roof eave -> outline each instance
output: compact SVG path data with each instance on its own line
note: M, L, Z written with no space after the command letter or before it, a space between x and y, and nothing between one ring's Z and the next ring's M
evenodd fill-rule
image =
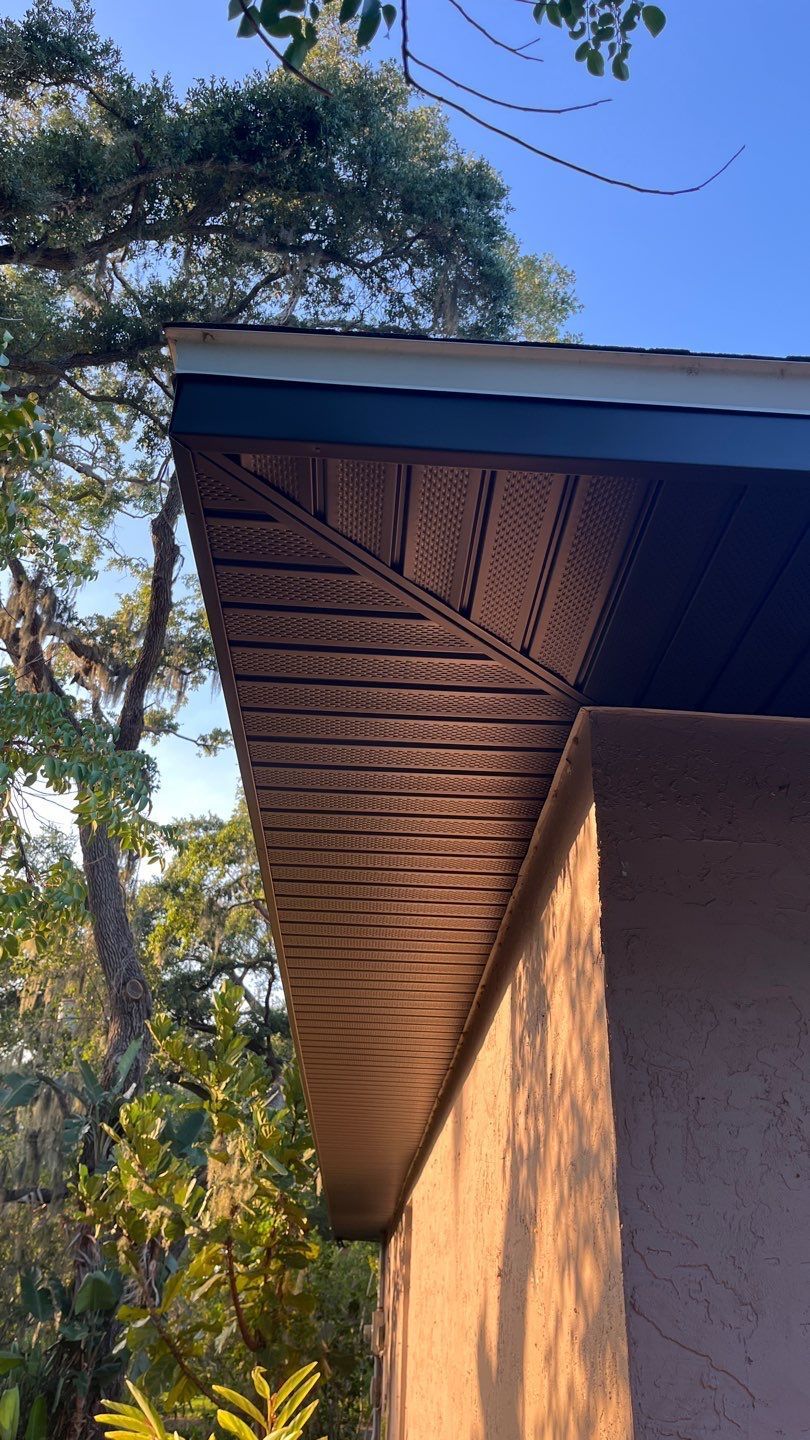
M573 345L473 341L265 328L182 325L166 327L166 337L176 372L273 381L478 394L788 415L810 415L810 360L611 349Z

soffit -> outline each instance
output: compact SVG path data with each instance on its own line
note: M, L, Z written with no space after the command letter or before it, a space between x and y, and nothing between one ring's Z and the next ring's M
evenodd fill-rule
M718 476L685 486L667 472L590 474L417 460L290 453L279 448L214 449L178 446L186 505L266 880L331 1214L340 1235L371 1235L386 1227L450 1069L532 833L578 710L583 702L810 715L810 502L802 485Z

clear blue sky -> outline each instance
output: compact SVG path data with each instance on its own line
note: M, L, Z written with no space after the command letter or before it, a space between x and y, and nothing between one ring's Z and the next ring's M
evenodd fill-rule
M527 104L562 105L610 95L611 105L565 117L520 117L517 122L524 137L587 166L654 186L690 185L713 171L743 143L747 149L728 173L700 194L676 198L638 196L562 171L455 117L450 121L462 145L484 152L511 186L514 229L525 248L550 251L574 270L584 310L577 324L587 342L776 354L810 354L808 127L810 104L805 44L775 12L752 0L710 6L669 0L667 28L657 40L639 35L630 84L589 79L573 61L566 37L543 30L542 66L502 56L464 24L446 0L411 0L413 50L473 85ZM234 78L263 63L264 53L257 41L239 41L226 19L226 0L168 5L165 0L97 0L98 25L118 42L128 65L139 75L169 72L180 91L197 75L221 74ZM157 807L158 818L207 809L230 811L236 775L233 753L208 761L177 740L160 747L162 786ZM465 0L466 8L512 43L522 44L538 33L525 6L513 0ZM225 723L221 700L198 695L187 708L183 728L201 731ZM379 38L372 52L375 57L396 53L393 44ZM27 6L15 0L6 13L20 15Z
M658 40L639 34L630 84L590 79L573 61L567 37L543 28L542 65L519 62L496 51L467 27L445 0L411 0L413 49L476 85L529 104L564 104L609 95L613 102L594 111L562 117L518 117L524 136L592 167L654 185L688 184L710 173L744 142L747 148L730 172L701 194L674 199L636 196L561 171L460 120L451 122L462 144L483 151L512 187L514 229L526 248L551 251L575 270L584 311L579 324L586 341L783 354L810 353L810 283L808 279L810 90L805 43L772 9L755 0L700 6L696 0L668 0L668 26ZM98 0L97 21L120 44L127 62L138 74L168 71L181 90L195 75L217 73L235 77L262 62L263 52L257 41L237 41L223 0L169 5L163 0ZM503 36L521 44L538 33L527 8L513 0L465 0L466 8ZM394 53L395 45L378 38L372 54ZM11 14L26 8L15 0Z

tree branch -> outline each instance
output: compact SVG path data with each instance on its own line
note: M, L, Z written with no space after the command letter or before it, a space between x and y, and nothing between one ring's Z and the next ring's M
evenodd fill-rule
M196 1373L187 1363L180 1347L171 1334L157 1310L153 1306L147 1305L147 1310L151 1321L155 1329L174 1359L178 1367L190 1382L198 1391L216 1405L220 1404L216 1394L203 1378Z
M35 1207L45 1206L64 1199L68 1193L65 1186L55 1188L45 1187L27 1187L10 1189L0 1186L0 1207L7 1203L18 1203L25 1204Z
M415 56L414 52L409 52L410 62L431 73L462 91L499 107L523 113L549 115L561 115L595 108L612 102L608 97L581 104L555 108L531 106L505 101L478 90L463 83L445 72Z
M58 639L79 660L83 662L82 676L85 681L92 679L91 672L98 672L106 690L114 690L119 687L130 673L132 667L121 661L117 663L104 653L98 643L83 636L74 626L60 620L52 620L47 625L46 632L49 638Z
M160 663L172 604L174 568L180 552L174 535L181 506L180 490L176 472L172 471L167 493L160 511L151 524L154 558L146 625L139 655L127 682L118 723L117 750L136 750L143 734L146 696Z
M513 46L501 40L486 29L465 10L458 0L449 0L449 2L470 26L479 32L493 45L506 51L516 57L533 63L544 63L542 57L530 56L523 53L523 48Z
M244 16L253 27L254 32L282 65L286 69L311 88L321 95L332 98L331 92L312 79L285 58L283 54L269 39L253 18L244 0L238 0Z
M229 1235L224 1243L231 1299L238 1328L244 1344L251 1352L256 1353L262 1348L262 1338L260 1334L250 1329L245 1318L238 1292L236 1275L233 1254L233 1244L232 1239Z
M284 278L286 271L282 270L276 270L266 274L255 283L238 302L220 314L219 323L229 323L245 312L260 293L271 285Z
M672 197L696 193L704 189L726 171L745 149L744 144L717 170L706 179L695 185L673 189L650 187L619 179L578 164L534 145L513 133L493 124L461 104L427 88L413 75L410 66L412 60L418 64L410 49L408 35L408 0L401 0L401 53L404 77L411 88L426 97L455 111L485 130L506 139L537 156L570 171L615 187L629 190L634 193ZM456 0L451 0L457 9L461 9ZM522 56L527 60L534 57Z

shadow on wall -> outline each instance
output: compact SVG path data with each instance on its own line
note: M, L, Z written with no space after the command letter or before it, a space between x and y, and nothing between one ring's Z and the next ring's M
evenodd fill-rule
M592 812L576 837L543 910L533 906L523 918L519 961L507 1001L509 1009L508 1116L504 1155L505 1198L496 1281L483 1294L477 1341L480 1440L560 1440L564 1437L624 1436L620 1423L627 1368L615 1188L615 1155L596 881L595 833Z
M412 1219L412 1204L407 1204L399 1226L388 1247L385 1284L386 1288L385 1306L387 1319L386 1354L386 1380L383 1399L384 1429L385 1440L397 1440L405 1435L405 1412L407 1392L408 1326L410 1287Z

